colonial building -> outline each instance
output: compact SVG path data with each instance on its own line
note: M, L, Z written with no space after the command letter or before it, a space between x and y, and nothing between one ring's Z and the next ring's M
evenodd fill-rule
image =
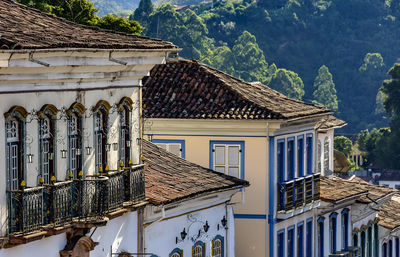
M144 79L144 111L146 119L144 132L151 141L181 157L207 167L221 173L248 180L252 186L246 192L242 191L242 198L238 196L233 198L235 214L236 234L236 255L241 257L254 256L315 256L315 220L313 209L319 205L319 172L333 170L333 129L346 124L331 117L331 112L325 108L291 99L259 83L247 83L195 61L181 60L172 60L164 65L158 65L151 71L151 75Z
M128 35L75 24L29 8L9 0L0 0L0 110L0 156L0 164L4 171L0 180L0 231L1 243L0 256L90 256L110 256L115 252L142 252L138 231L145 202L144 174L143 167L140 163L141 111L140 94L141 80L155 64L164 63L167 53L179 50L171 43L134 35Z
M144 211L144 249L146 253L161 257L167 256L174 257L181 257L185 256L202 257L210 256L215 257L235 257L235 230L231 197L249 183L248 182L207 169L189 162L171 153L166 151L147 141L143 141L143 155L145 159L146 193L149 202Z

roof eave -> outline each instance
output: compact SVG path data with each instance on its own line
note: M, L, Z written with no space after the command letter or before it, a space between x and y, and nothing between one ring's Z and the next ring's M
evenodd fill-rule
M151 49L129 48L124 49L102 48L42 48L44 49L41 48L37 49L19 49L21 50L14 49L10 50L4 49L0 49L0 53L20 53L18 54L37 52L37 53L42 52L42 53L51 52L111 52L109 51L118 52L178 52L182 50L182 48L157 48Z

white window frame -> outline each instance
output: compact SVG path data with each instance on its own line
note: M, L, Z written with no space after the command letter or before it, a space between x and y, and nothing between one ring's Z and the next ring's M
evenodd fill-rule
M229 175L229 168L234 166L234 168L238 168L238 178L243 179L244 179L244 141L210 141L210 169L217 171L218 166L220 167L224 166L224 174ZM224 165L215 163L216 157L216 147L225 147L225 160L229 160L229 150L228 152L229 147L239 147L239 149L238 164L229 165L229 162L225 162L225 164Z

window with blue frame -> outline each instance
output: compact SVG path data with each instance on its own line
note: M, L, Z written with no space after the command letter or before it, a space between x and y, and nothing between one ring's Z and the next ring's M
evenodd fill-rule
M287 257L294 257L294 226L288 228L287 237Z
M298 177L303 177L304 175L304 138L302 135L297 137L297 169Z
M348 242L349 224L349 211L348 209L344 209L342 212L342 249L346 251L348 250Z
M206 250L205 243L201 241L196 241L192 248L192 257L205 257Z
M387 257L387 243L383 243L382 248L382 257Z
M400 241L398 237L396 237L395 240L395 255L396 257L400 257Z
M285 167L285 150L284 152L285 146L285 141L283 140L278 140L277 149L277 168L278 174L277 179L278 183L281 183L285 181L285 175L284 177Z
M224 257L224 238L222 236L218 235L213 239L212 244L212 257Z
M244 179L244 141L210 141L210 168L216 171L221 173L239 178Z
M284 254L284 245L285 247L284 241L284 237L285 235L284 230L280 230L279 232L278 230L277 239L277 249L278 257L285 257Z
M184 159L185 157L185 140L165 139L153 139L152 141L153 143L167 151L168 151Z
M317 226L317 242L318 246L317 249L318 257L324 257L324 218L322 217L318 219Z
M389 240L388 249L389 257L393 257L393 241L391 240Z
M334 213L330 215L330 224L329 229L330 233L330 253L335 254L336 252L336 244L337 226L337 215L338 214Z
M178 248L175 248L169 255L169 257L183 257L183 250Z
M364 257L366 256L366 249L365 251L366 245L366 238L365 231L362 231L361 234L361 256Z
M306 170L308 175L309 175L313 173L312 167L313 163L313 157L312 159L313 153L313 135L311 134L307 134L306 137L306 166L307 166Z
M379 242L378 229L378 225L376 222L374 225L374 250L375 256L378 256L379 252Z
M297 225L297 257L303 257L304 255L304 222L302 222Z
M295 158L294 143L294 138L288 138L287 145L287 181L292 180L294 179L295 165L295 161L294 163Z
M307 219L306 228L306 257L312 257L312 252L313 246L312 248L313 230L313 222L312 218L308 220Z

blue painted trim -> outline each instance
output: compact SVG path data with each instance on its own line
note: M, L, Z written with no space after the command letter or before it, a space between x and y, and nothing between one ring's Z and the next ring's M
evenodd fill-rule
M183 250L179 248L175 248L170 254L170 256L171 256L176 253L177 253L181 256L179 257L183 257Z
M276 157L277 161L277 167L278 168L280 168L279 170L277 169L277 174L278 174L277 178L278 180L277 182L280 183L284 182L286 177L285 175L286 171L286 164L285 160L286 154L286 146L285 139L280 139L278 140L277 141L277 153ZM282 159L283 160L278 160L278 153L280 153L282 157ZM281 144L283 146L281 150L280 148ZM275 148L273 148L272 151L275 152ZM271 171L275 172L275 168ZM279 178L280 176L281 180L280 181ZM282 162L280 163L278 163L280 161Z
M324 256L324 223L325 217L319 217L317 221L317 233L318 231L318 226L319 226L321 222L322 224L320 232L320 234L321 235L317 235L317 239L318 237L319 236L320 240L319 241L317 240L317 243L320 247L320 249L317 248L317 252L318 254L319 251L319 255L316 256Z
M282 229L277 232L277 244L278 242L277 249L277 256L279 257L283 257L285 253L285 229ZM273 254L269 256L275 256L273 251ZM280 247L280 249L279 249L279 245ZM281 250L282 251L278 251L280 250Z
M224 237L220 235L216 235L213 240L212 242L214 243L212 244L214 244L216 240L220 240L221 242L221 256L225 256L224 255L225 250ZM213 249L213 245L212 246Z
M153 144L154 143L156 143L175 144L173 143L182 145L181 146L182 151L181 154L183 159L185 159L185 140L168 139L152 139Z
M243 179L245 178L245 169L244 171L245 165L245 142L243 141L224 141L214 140L210 140L209 159L209 168L213 170L214 170L213 149L215 144L228 145L240 145L241 154L240 159L241 163L240 164L240 178Z
M306 171L307 175L313 174L313 168L314 164L313 160L314 150L313 152L314 148L313 135L312 133L308 133L307 135L306 133L306 138L305 142L306 146L307 149L307 144L309 144L309 152L306 157L307 167Z
M313 218L311 217L306 220L306 256L308 257L312 257L313 251Z
M295 225L294 225L287 227L287 256L289 256L289 252L290 252L290 256L294 256L295 236ZM291 241L290 248L289 245L289 239Z
M297 170L297 176L299 177L303 177L304 175L304 135L299 135L297 138L297 164L296 162ZM299 165L299 156L301 157L300 162L300 168ZM300 144L300 139L302 143L301 142L301 147Z
M234 218L239 219L266 219L267 217L267 215L259 214L234 214Z
M292 226L287 227L288 232L289 230L293 230L295 227L295 225L290 225Z
M269 190L268 203L267 203L269 214L268 212L269 234L269 256L273 257L274 256L274 225L276 221L274 218L275 196L276 195L274 192L276 188L275 177L275 138L270 136L269 141L269 155L268 157L269 161L269 165L267 168L267 173L269 177Z
M299 257L303 257L304 255L304 221L297 223L297 256Z
M217 135L209 134L211 135L205 134L169 134L146 134L146 133L143 135L152 136L193 136L210 137L236 137L247 138L245 137L254 138L267 138L267 136L263 136L245 135Z
M295 165L296 167L295 160L295 152L296 154L295 145L295 139L294 137L290 137L288 138L287 139L286 149L287 157L286 163L287 167L287 172L286 177L287 175L287 181L295 179ZM291 144L291 151L289 156L289 150ZM289 167L289 163L291 160L292 165L290 166Z
M332 213L329 217L329 226L330 232L332 231L333 232L328 235L331 237L332 233L334 237L329 239L330 244L333 242L333 245L330 245L330 248L332 254L335 254L337 249L336 250L337 238L337 213Z
M344 223L344 232L343 230L342 232L342 237L344 233L344 248L347 252L349 244L349 235L348 237L349 231L349 209L345 208L346 209L343 209L341 213L342 223ZM343 227L342 226L342 231L343 229Z
M202 248L202 257L206 257L206 246L204 242L200 240L198 242L197 240L193 246L194 247L201 246Z

